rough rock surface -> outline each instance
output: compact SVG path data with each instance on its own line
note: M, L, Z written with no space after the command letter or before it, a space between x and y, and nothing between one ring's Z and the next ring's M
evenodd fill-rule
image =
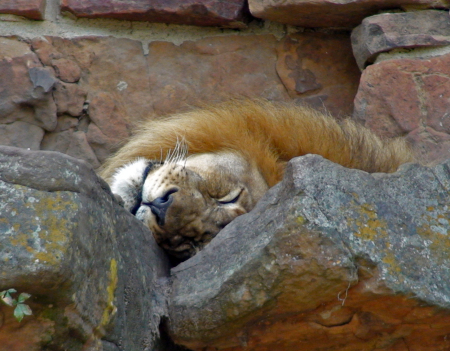
M361 25L355 28L352 32L352 42L353 50L357 63L361 70L365 68L367 64L374 63L376 56L380 53L395 49L423 47L436 47L450 45L450 17L448 11L443 11L429 10L427 11L422 11L402 13L388 13L372 16L364 19Z
M388 59L369 66L363 71L359 89L355 99L355 108L354 117L381 136L391 137L395 136L406 135L419 157L426 162L444 160L450 157L450 126L448 119L450 108L450 101L448 92L450 91L450 53L434 57Z
M0 70L1 74L0 87L1 100L0 109L0 123L12 123L19 120L42 128L47 131L51 131L56 128L57 122L56 106L52 96L52 90L57 81L51 69L42 66L37 55L30 48L28 44L15 39L5 38L0 38Z
M61 5L61 11L68 11L78 17L99 18L112 18L130 20L192 25L203 26L217 26L233 28L240 28L247 27L245 23L248 16L248 12L245 0L229 0L225 1L215 0L152 1L144 0L125 1L117 0L62 0Z
M44 18L46 0L2 0L0 3L0 13L5 14L11 14L26 17L31 19L40 20Z
M290 97L300 102L306 103L318 109L324 108L336 117L350 115L353 111L353 100L357 90L360 77L360 73L357 69L353 55L350 55L351 47L347 34L337 34L331 35L323 33L299 33L287 36L281 40L278 46L277 73L289 93Z
M170 332L175 341L195 350L214 349L235 350L365 350L372 349L395 350L447 350L449 346L448 335L450 328L450 262L449 219L450 162L431 168L407 164L395 174L373 174L347 169L314 155L310 155L290 161L284 181L271 190L251 213L238 218L228 226L200 253L172 270L173 290L170 305Z
M0 151L0 258L2 269L0 291L11 288L32 294L28 301L33 311L33 316L27 317L20 323L14 320L11 308L1 305L0 313L0 350L14 351L50 349L55 350L166 350L158 330L160 319L165 313L163 282L168 273L167 259L155 242L149 231L114 200L105 183L99 179L87 164L60 153L37 151L25 151L21 149L1 146Z
M258 96L276 100L286 100L288 96L284 87L279 80L275 69L276 55L276 38L271 35L251 35L245 36L212 37L193 41L186 41L179 46L166 42L152 42L149 46L148 63L150 87L151 91L149 95L156 114L160 115L174 112L187 107L187 105L208 101L218 101L235 96Z
M301 1L295 0L280 1L276 0L249 0L249 6L251 14L256 17L277 22L304 27L331 27L352 28L360 24L364 18L377 13L381 10L385 10L403 8L405 9L448 8L450 4L449 0L344 0L305 0Z
M153 350L158 351L179 350L166 335L166 330L174 341L195 350L215 349L234 350L358 350L371 349L396 350L447 350L450 324L450 260L449 221L450 161L431 168L407 164L395 174L373 174L347 169L314 155L298 158L290 162L283 182L271 190L251 213L240 217L230 224L200 253L171 270L170 285L167 260L146 228L118 204L107 188L86 163L56 152L29 151L8 147L0 147L0 258L2 264L1 290L13 288L33 295L29 302L34 314L19 323L13 319L11 308L0 306L0 345L9 351L50 349L55 350Z
M335 115L349 114L352 110L352 103L360 75L355 62L349 51L349 37L337 35L330 37L314 33L306 33L288 36L279 43L272 35L234 36L207 38L196 41L187 41L179 46L165 42L154 42L150 44L148 59L150 90L149 98L154 108L154 113L160 115L174 112L199 103L219 101L235 96L262 97L274 100L288 101L292 99L300 100L320 108L324 106ZM330 70L337 74L334 78L329 74ZM322 65L333 65L326 69Z

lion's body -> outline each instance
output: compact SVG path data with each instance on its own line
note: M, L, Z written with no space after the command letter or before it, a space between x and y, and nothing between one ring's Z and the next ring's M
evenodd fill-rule
M399 140L382 140L366 129L349 120L338 122L331 117L308 108L291 105L276 104L261 100L234 100L218 105L176 115L161 120L151 120L144 124L136 135L106 163L101 175L111 182L116 189L125 176L124 171L118 176L117 170L140 157L147 160L164 160L169 152L182 142L184 150L182 157L171 163L171 171L179 176L186 167L201 177L203 182L209 183L206 193L210 193L214 187L223 187L227 177L232 176L243 182L239 187L247 189L252 199L251 203L236 211L234 217L249 210L268 188L279 182L283 175L286 163L292 158L310 153L317 154L346 167L359 169L369 172L393 172L403 163L413 160L405 141ZM155 196L163 196L155 191L151 192L145 178L134 183L142 182L143 196L148 196L147 201L152 201ZM174 186L179 189L168 195L172 197L181 196L180 178L164 185L167 189ZM226 193L220 189L216 189L216 200ZM177 210L177 221L182 221L183 212ZM186 208L190 205L185 193L183 200ZM149 225L154 232L162 229L160 225L153 228ZM209 236L217 234L211 232L220 230L207 230ZM212 185L217 178L222 179L216 185ZM196 237L203 234L198 227ZM174 231L181 231L181 227L174 227ZM181 235L193 237L191 233ZM233 192L233 185L227 190ZM164 187L161 182L157 187ZM221 161L229 157L227 162ZM172 231L171 235L179 235ZM152 211L148 210L148 217Z

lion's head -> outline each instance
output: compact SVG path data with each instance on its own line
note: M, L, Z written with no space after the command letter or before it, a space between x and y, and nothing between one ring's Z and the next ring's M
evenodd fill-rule
M220 230L238 216L250 211L269 187L255 166L236 152L226 152L197 154L186 157L183 147L178 145L177 149L163 162L140 158L122 167L114 174L111 185L113 193L121 196L124 202L124 207L151 229L158 244L178 259L187 259L203 248Z

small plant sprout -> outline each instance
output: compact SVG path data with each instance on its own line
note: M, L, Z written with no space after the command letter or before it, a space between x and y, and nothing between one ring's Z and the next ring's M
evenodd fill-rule
M21 293L16 300L12 295L18 292L14 289L9 289L0 292L0 301L9 306L14 308L14 316L20 323L25 315L31 315L32 311L30 307L23 302L28 299L31 295L27 293Z

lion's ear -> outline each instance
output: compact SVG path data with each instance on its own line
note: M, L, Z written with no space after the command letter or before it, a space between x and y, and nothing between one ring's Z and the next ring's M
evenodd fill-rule
M131 162L116 170L112 177L111 188L113 194L120 196L123 201L123 205L125 209L133 213L134 208L140 205L142 194L142 190L143 184L148 173L148 168L151 161L144 158L140 158Z

